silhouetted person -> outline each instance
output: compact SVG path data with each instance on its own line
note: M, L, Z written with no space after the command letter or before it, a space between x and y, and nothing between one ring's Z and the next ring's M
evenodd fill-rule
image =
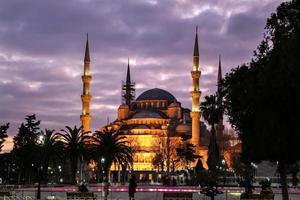
M103 178L102 187L102 196L104 200L107 200L109 189L110 183L109 185L108 178L106 177Z
M129 200L134 200L134 195L136 191L137 185L136 180L134 175L132 175L130 180L128 192L129 194Z
M176 180L174 176L172 180L172 185L175 186L176 186Z
M81 184L78 189L79 192L88 192L88 189L84 183L81 183Z

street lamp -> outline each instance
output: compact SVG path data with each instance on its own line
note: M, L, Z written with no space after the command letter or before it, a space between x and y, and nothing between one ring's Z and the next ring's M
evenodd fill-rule
M104 168L105 158L104 157L101 157L101 160L100 161L101 161L101 169L102 169L102 179L104 179L104 176L105 176L105 167ZM103 180L102 181L103 181Z
M103 175L102 179L103 177L102 184L102 196L104 200L107 200L108 192L108 181L109 180L105 179L105 169L104 162L105 164L105 159L106 158L102 157L101 158L100 162L101 160L102 172Z
M223 166L225 166L225 160L223 158L222 161L221 161Z
M38 136L37 142L39 145L43 145L44 143L45 138L43 134L42 134Z
M58 165L58 173L59 171L58 176L58 181L61 182L62 182L61 179L62 179L61 175L62 177L62 166L60 165Z
M38 168L38 184L37 199L40 200L41 198L41 187L42 171L42 163L40 163L40 166ZM45 138L43 134L39 135L38 138L37 143L42 146L44 144L45 140ZM34 166L34 164L31 165Z

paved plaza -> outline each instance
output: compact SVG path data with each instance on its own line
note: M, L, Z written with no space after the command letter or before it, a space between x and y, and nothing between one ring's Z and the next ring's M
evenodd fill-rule
M169 187L159 186L155 187L149 186L139 186L138 190L136 194L136 200L162 200L164 192L193 192L193 200L206 200L211 199L201 194L200 194L197 187ZM76 187L72 186L66 186L64 187L52 187L42 188L42 199L53 199L61 200L66 199L66 192L76 191ZM220 188L224 193L215 197L216 200L236 200L240 199L240 195L243 190L242 188ZM37 188L20 188L12 191L13 196L14 197L10 199L24 199L31 200L35 199ZM111 188L108 196L108 200L124 200L128 199L127 186L115 186ZM300 189L298 188L296 189L290 189L290 200L300 200ZM102 196L101 186L97 187L89 187L89 190L95 194L98 200L103 199ZM282 199L281 194L281 190L278 188L273 188L275 195L275 200L279 200Z

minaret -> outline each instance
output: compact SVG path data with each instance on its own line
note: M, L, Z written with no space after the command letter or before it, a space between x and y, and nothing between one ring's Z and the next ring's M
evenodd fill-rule
M222 78L222 74L221 59L221 55L219 55L219 64L218 69L217 86L217 96L218 106L222 106L222 97L220 96L221 88L220 83L221 85ZM217 133L217 137L222 135L224 130L223 119L223 113L221 113L220 119L217 125L216 126Z
M221 84L220 86L222 79L222 74L221 59L221 55L219 55L219 65L218 70L217 85L217 98L219 105L222 103L222 100L220 96L221 90ZM222 116L220 118L222 122L223 125L223 113Z
M126 84L131 84L130 71L129 58L128 59L127 71L126 80Z
M135 84L131 82L130 71L129 59L128 57L127 73L126 78L126 82L122 84L122 93L123 103L129 106L129 108L133 99L134 101L135 94L135 90L134 86Z
M92 78L90 74L90 58L89 49L88 34L86 44L84 62L84 73L82 77L83 85L83 94L81 95L82 105L82 113L80 117L82 124L84 133L90 131L90 126L91 118L92 118L90 114L90 103L91 99L90 90L90 83Z
M218 83L218 92L220 88L219 85L221 83L222 79L222 75L221 60L221 55L219 55L219 60L218 75L217 81Z
M200 110L200 105L199 101L201 94L199 83L199 79L201 75L201 73L199 69L199 53L198 40L198 36L197 31L198 33L198 27L196 27L196 32L194 48L193 63L193 67L191 73L192 78L193 80L192 85L193 87L191 92L190 92L192 99L192 110L190 114L192 119L192 143L197 147L201 146L200 145L200 119L201 115Z

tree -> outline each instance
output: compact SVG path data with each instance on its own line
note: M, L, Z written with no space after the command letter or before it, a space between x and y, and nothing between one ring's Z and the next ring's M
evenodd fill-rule
M45 131L41 131L41 135L40 136L43 141L41 142L40 147L40 158L42 169L42 177L44 181L47 181L48 177L48 167L51 166L58 166L58 165L62 159L63 155L63 150L62 152L63 146L61 145L63 144L58 141L59 139L57 135L55 134L55 130L45 129Z
M216 95L209 95L211 96L206 96L205 95L204 100L201 104L201 111L204 118L208 123L211 127L212 130L215 129L215 124L219 122L220 117L223 112L219 105L220 105L219 103Z
M116 132L107 128L104 128L104 129L100 131L96 131L94 134L94 142L96 155L95 159L100 167L101 163L104 167L105 175L109 175L109 171L113 163L115 163L121 166L127 166L132 165L133 161L133 154L130 145L125 136L123 136L118 132Z
M78 128L77 128L75 124L74 128L67 126L66 125L66 129L60 130L63 132L59 133L56 133L56 136L61 143L63 147L63 149L67 157L70 161L71 175L71 181L74 185L76 182L76 174L78 167L78 161L82 162L84 157L85 157L87 148L86 149L86 145L90 140L91 142L91 138L88 134L84 133L83 134L83 130L82 126Z
M297 125L300 114L299 104L300 100L300 82L299 78L300 74L300 69L299 65L300 61L300 1L291 1L282 3L267 21L266 28L266 32L263 40L255 52L254 57L249 64L245 64L233 70L226 77L224 83L226 109L229 116L229 120L239 132L242 143L242 158L244 162L258 162L262 160L278 161L282 188L282 195L284 200L288 200L288 193L286 179L286 171L287 165L293 164L300 159L299 153L300 149L299 143L300 139L299 129Z
M39 160L38 158L39 152L37 144L38 135L40 134L39 129L40 121L36 119L36 115L26 115L24 124L23 122L19 128L18 134L14 138L14 146L12 152L18 167L18 183L20 183L21 179L30 183L33 178L36 178L36 173L33 173L36 171L39 164Z
M219 192L216 187L217 185L217 181L218 175L217 166L220 166L221 161L218 144L217 145L216 132L215 125L222 119L223 115L223 96L222 89L218 89L218 91L216 95L205 96L203 101L200 106L202 114L204 118L208 123L211 127L211 133L208 150L208 157L207 162L209 169L207 179L208 185L209 186L205 188L200 192L210 197L213 200L216 195L220 194L220 190Z
M9 123L2 125L0 125L0 153L2 149L4 145L3 145L5 141L6 138L8 137L7 132L7 131L9 127Z
M223 108L219 105L222 105L219 101L220 98L217 98L217 95L211 95L209 96L205 96L204 100L201 104L201 108L202 114L204 118L208 123L211 127L211 135L209 144L208 157L207 163L210 170L212 171L216 171L216 166L219 164L220 160L219 148L216 139L216 134L215 125L220 121L220 117L221 117L223 113Z
M164 157L162 153L163 152L157 151L155 154L155 155L152 160L152 164L154 168L155 168L159 171L161 168L161 173L164 169Z
M196 161L197 158L200 158L200 156L196 155L195 149L194 149L195 147L196 146L191 143L186 141L179 146L181 147L176 148L177 156L181 159L187 169L189 165L192 162Z
M40 120L37 120L35 115L34 114L32 115L27 115L25 118L25 123L22 123L20 127L19 126L19 131L17 135L14 138L14 148L16 148L17 149L27 145L34 145L37 141L38 135L40 134L39 130L40 130L39 126L40 124Z
M161 172L163 172L165 168L166 170L167 176L168 174L169 176L170 170L173 174L175 170L180 161L178 156L177 155L176 150L178 146L178 145L182 143L182 138L173 137L168 135L161 135L153 142L157 144L158 144L158 149L156 149L155 155L152 161L153 166L158 168L158 170L160 166Z

